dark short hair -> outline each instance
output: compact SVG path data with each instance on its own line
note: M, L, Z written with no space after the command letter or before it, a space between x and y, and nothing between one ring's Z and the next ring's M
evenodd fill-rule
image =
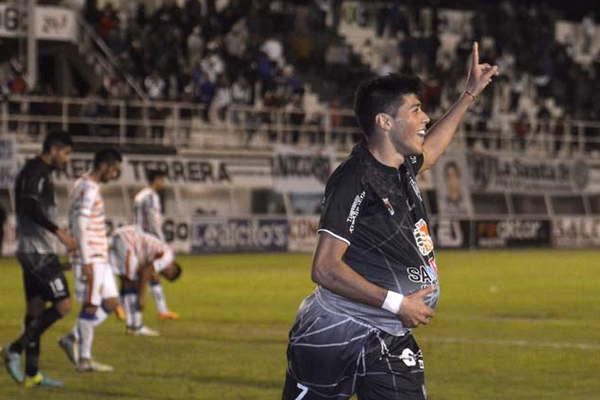
M95 152L93 165L96 170L100 168L101 164L105 163L111 165L122 161L122 157L119 151L113 148L105 148Z
M52 147L55 146L62 148L70 146L73 147L73 142L71 136L68 132L60 130L56 130L48 133L44 140L42 149L43 153L49 153Z
M385 76L372 79L362 83L356 91L354 109L355 115L364 135L370 136L374 130L375 120L375 116L379 113L395 114L397 110L403 103L403 96L409 94L420 94L422 86L420 78L414 76L394 74Z
M168 279L170 282L173 282L180 278L180 277L182 273L182 268L180 264L176 262L173 262L173 267L174 265L175 270L174 274Z
M156 180L160 178L167 177L167 173L165 171L156 169L150 169L146 171L146 178L148 183L152 183Z

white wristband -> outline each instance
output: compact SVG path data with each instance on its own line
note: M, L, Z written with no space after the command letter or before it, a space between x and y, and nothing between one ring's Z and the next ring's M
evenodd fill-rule
M405 295L389 290L388 291L386 297L381 307L382 308L391 312L395 314L398 314L402 304Z

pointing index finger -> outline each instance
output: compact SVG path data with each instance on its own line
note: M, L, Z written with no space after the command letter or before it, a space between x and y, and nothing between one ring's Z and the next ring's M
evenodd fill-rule
M473 41L472 60L472 66L473 68L477 66L479 63L479 58L478 43L476 40L474 43Z

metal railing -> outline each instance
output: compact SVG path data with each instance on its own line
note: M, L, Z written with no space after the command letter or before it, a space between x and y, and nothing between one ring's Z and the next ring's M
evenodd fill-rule
M200 103L127 100L109 100L97 97L77 98L25 96L9 96L0 106L0 126L3 132L16 133L21 142L36 142L50 130L59 128L70 131L79 142L101 142L113 144L153 144L185 149L202 148L252 148L265 149L280 143L333 145L340 150L348 150L362 135L356 124L353 111L348 109L332 109L309 112L291 108L262 108L234 105L221 109ZM508 114L492 119L467 118L460 128L453 145L501 152L553 155L565 155L584 154L593 156L600 152L600 121L548 120L524 121Z
M131 75L123 71L116 57L112 51L89 24L79 15L77 15L77 21L80 33L80 39L78 43L78 48L81 53L89 57L88 61L93 67L97 66L101 71L103 75L110 77L121 76L136 95L144 101L149 99L144 91Z

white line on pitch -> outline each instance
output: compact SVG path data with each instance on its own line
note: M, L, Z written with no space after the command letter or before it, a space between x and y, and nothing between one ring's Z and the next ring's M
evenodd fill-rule
M548 323L554 323L564 325L584 325L589 326L589 324L600 324L600 321L592 321L588 320L584 321L580 319L570 319L562 318L544 317L536 318L530 317L508 316L505 317L501 316L469 316L440 313L438 318L441 319L460 320L473 321L494 322L527 323L535 323L539 324Z
M592 343L562 342L544 342L524 340L508 340L486 339L445 337L440 338L424 337L417 337L417 340L425 342L436 343L484 344L485 345L508 346L545 348L564 349L596 350L600 351L600 344Z

